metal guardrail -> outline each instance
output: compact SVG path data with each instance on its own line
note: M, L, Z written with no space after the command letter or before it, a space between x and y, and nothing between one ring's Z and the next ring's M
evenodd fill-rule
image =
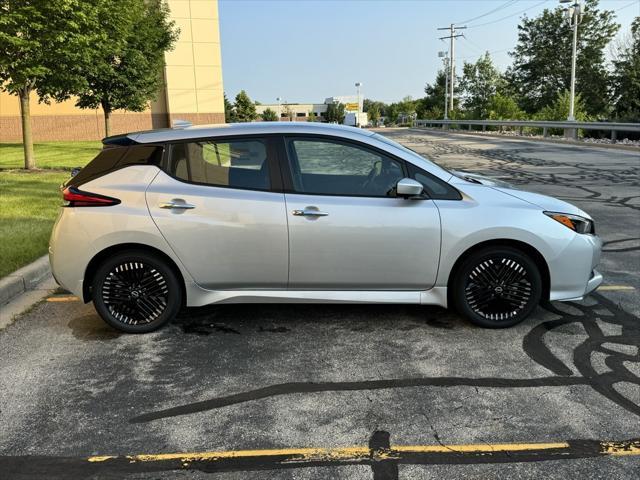
M507 120L416 120L414 126L417 127L427 127L440 126L445 129L451 126L468 126L468 130L472 130L474 126L480 126L484 132L488 126L499 127L516 127L521 136L524 128L541 128L543 131L543 136L547 138L549 129L561 129L565 131L565 136L577 137L577 129L611 131L611 140L615 141L617 137L617 132L640 132L640 123L599 122L539 121Z

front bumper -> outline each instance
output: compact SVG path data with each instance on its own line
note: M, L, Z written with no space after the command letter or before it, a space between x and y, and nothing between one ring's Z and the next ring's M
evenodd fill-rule
M585 291L585 295L586 295L592 292L596 289L601 285L603 281L603 277L601 273L594 269L592 272L592 276L591 277L587 283L587 287Z
M603 281L603 275L595 269L600 260L602 242L600 238L594 235L576 235L572 241L550 266L551 282L550 300L567 301L579 300L596 289Z

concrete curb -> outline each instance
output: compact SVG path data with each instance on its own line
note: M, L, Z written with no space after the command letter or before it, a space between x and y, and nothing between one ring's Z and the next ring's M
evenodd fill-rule
M29 290L34 290L45 277L51 273L48 255L44 255L30 264L0 279L0 305L5 305L14 298Z

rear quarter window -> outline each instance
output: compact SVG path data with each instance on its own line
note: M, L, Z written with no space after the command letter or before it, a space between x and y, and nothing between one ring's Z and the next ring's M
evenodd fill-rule
M73 177L66 182L64 186L79 186L90 181L122 168L133 165L153 165L160 166L164 150L163 146L157 145L133 145L135 146L112 147L108 147L104 149L92 160Z

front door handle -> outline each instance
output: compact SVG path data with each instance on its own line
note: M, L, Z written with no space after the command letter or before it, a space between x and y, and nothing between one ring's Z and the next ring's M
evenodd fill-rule
M182 201L179 201L173 200L169 202L164 202L159 204L159 207L165 209L182 209L180 210L194 209L196 205L189 204Z
M325 212L322 212L316 209L310 209L308 206L307 208L300 210L301 209L293 210L292 214L295 216L312 216L317 217L324 216L328 216L329 214Z

